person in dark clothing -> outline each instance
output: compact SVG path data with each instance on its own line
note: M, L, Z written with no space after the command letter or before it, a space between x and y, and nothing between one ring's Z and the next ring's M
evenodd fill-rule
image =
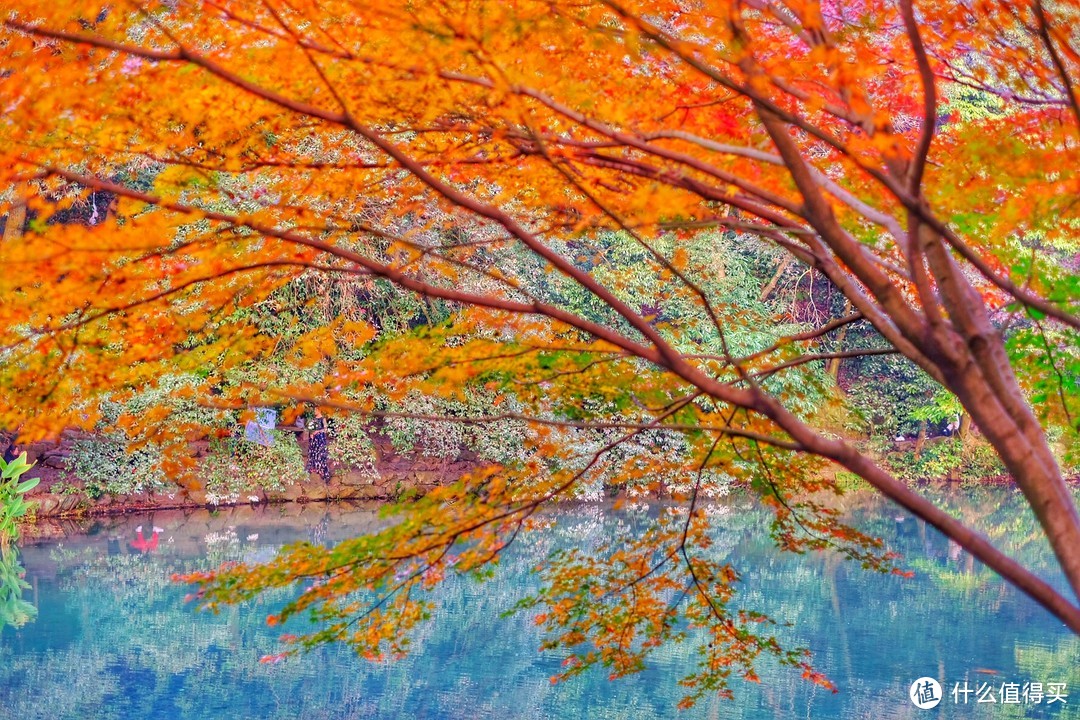
M7 464L13 461L20 455L22 451L14 438L12 438L3 454L3 459Z
M330 476L328 450L329 434L327 421L319 409L315 409L313 418L308 421L308 471L317 473L325 482L329 482Z

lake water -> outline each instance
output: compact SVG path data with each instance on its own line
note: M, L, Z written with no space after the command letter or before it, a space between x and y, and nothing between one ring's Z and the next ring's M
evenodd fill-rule
M37 608L37 618L21 627L0 629L0 718L16 720L113 719L196 720L398 718L875 718L1080 718L1080 641L1043 610L972 561L932 529L872 497L854 494L846 501L850 517L903 553L915 579L876 575L829 555L794 556L777 553L767 538L769 516L748 499L735 499L709 508L721 539L715 548L744 573L739 603L793 623L779 632L784 641L812 648L816 665L840 687L835 695L807 683L790 670L763 664L761 684L734 682L735 701L714 698L680 713L677 679L692 670L695 657L691 646L664 647L642 674L611 683L601 669L557 686L549 683L563 656L537 652L542 638L529 615L498 616L536 585L530 569L548 548L642 528L656 507L614 509L600 505L566 507L555 512L556 526L510 548L496 577L484 583L452 578L441 590L435 620L417 633L412 656L392 663L371 664L336 646L273 665L259 664L259 657L279 651L278 630L262 624L285 596L277 595L214 615L196 612L182 600L188 589L169 582L171 573L215 566L224 560L269 558L284 543L300 540L334 543L376 524L376 510L308 505L110 518L53 529L58 538L26 541L21 552L31 589L23 596ZM1030 565L1048 568L1048 552L1014 490L982 489L939 497L951 511L986 530L1002 548ZM945 699L933 710L919 710L908 699L909 686L920 675L939 679ZM1011 684L1043 683L1044 699L1002 704ZM1066 702L1048 703L1049 683L1065 683ZM973 691L970 696L950 694L959 682ZM975 702L987 687L997 703ZM163 528L154 542L152 526Z

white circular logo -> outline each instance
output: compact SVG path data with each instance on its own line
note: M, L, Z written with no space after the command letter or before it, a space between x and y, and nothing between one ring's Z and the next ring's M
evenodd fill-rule
M941 686L934 678L928 677L921 677L913 682L909 690L909 696L913 704L920 709L930 709L935 707L941 702L942 696Z

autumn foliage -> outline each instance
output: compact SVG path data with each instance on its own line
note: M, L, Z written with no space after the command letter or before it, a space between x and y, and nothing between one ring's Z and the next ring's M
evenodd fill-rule
M405 509L385 529L334 548L298 547L270 564L193 577L209 607L311 577L319 580L274 620L309 610L324 625L296 645L344 639L372 658L405 650L404 634L432 610L427 593L446 572L480 573L543 516L543 507L595 483L677 485L681 509L599 558L566 553L542 568L546 588L531 604L555 646L574 649L566 676L600 663L616 676L639 669L650 649L704 631L701 666L686 682L690 698L727 689L732 671L752 679L757 656L770 653L824 685L803 654L777 645L765 619L737 605L738 570L713 561L701 497L735 479L751 485L776 509L778 542L795 551L832 548L872 568L899 571L884 547L839 522L826 498L836 492L829 463L853 473L946 534L1080 632L1080 519L1047 433L1076 453L1078 336L1077 203L1080 132L1073 2L666 2L456 1L374 4L214 0L120 4L18 0L5 7L0 35L0 194L4 214L27 219L0 247L0 318L6 328L2 421L32 438L100 424L100 401L152 386L163 375L193 374L185 396L216 410L317 401L331 411L383 419L403 414L409 397L491 399L485 411L447 421L528 426L519 461L436 491ZM809 410L785 377L825 361L876 353L899 353L955 398L1000 456L1039 518L1074 594L1067 597L898 480ZM846 311L755 345L744 334L778 321L750 310L723 293L725 237L779 247L845 296ZM383 281L445 307L447 319L400 333L382 332L376 316L341 316L284 340L258 322L280 288L313 275L340 281L361 297ZM187 427L164 404L121 423L129 433L176 444L179 473ZM828 344L833 333L854 323L873 329L875 347L845 350ZM81 221L56 221L74 207ZM1028 339L1007 347L1007 332Z

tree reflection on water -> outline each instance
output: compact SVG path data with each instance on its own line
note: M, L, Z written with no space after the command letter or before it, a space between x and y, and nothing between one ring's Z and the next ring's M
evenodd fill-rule
M29 601L24 598L24 592L32 587L25 581L25 570L21 562L19 551L14 546L0 546L0 631L5 627L20 628L35 619L37 615L37 608Z
M673 717L682 691L675 683L698 660L689 644L662 647L644 672L611 684L599 671L556 686L548 682L564 658L536 651L544 638L528 613L499 617L536 587L535 567L551 550L633 538L661 508L645 504L616 510L604 505L567 506L550 515L551 525L509 548L492 579L453 578L440 588L434 620L416 632L413 654L401 661L373 665L339 648L326 648L274 665L259 664L259 657L279 651L278 634L295 628L267 628L263 622L298 586L216 614L196 613L169 576L230 561L261 561L287 543L302 541L332 544L382 523L376 509L310 507L297 518L280 508L126 518L99 522L61 540L27 542L22 552L40 621L0 633L0 709L22 720L148 716L176 718L312 718L405 717L471 718L552 717L625 718ZM708 701L677 717L769 718L907 718L918 712L907 700L909 683L925 674L940 679L947 695L954 682L1066 682L1072 692L1067 705L956 705L946 698L946 717L1011 718L1027 717L1080 718L1080 642L1050 616L925 525L868 495L848 495L845 509L858 526L883 538L917 574L913 579L876 575L828 554L800 556L779 553L768 538L770 515L745 498L710 506L716 554L744 572L738 602L792 624L776 628L784 643L811 647L816 665L840 687L839 695L825 693L783 668L762 666L762 684L735 684L736 701ZM980 528L1000 546L1031 566L1049 568L1049 551L1012 490L993 488L951 493L939 501ZM129 546L136 525L163 527L158 547L147 554Z

